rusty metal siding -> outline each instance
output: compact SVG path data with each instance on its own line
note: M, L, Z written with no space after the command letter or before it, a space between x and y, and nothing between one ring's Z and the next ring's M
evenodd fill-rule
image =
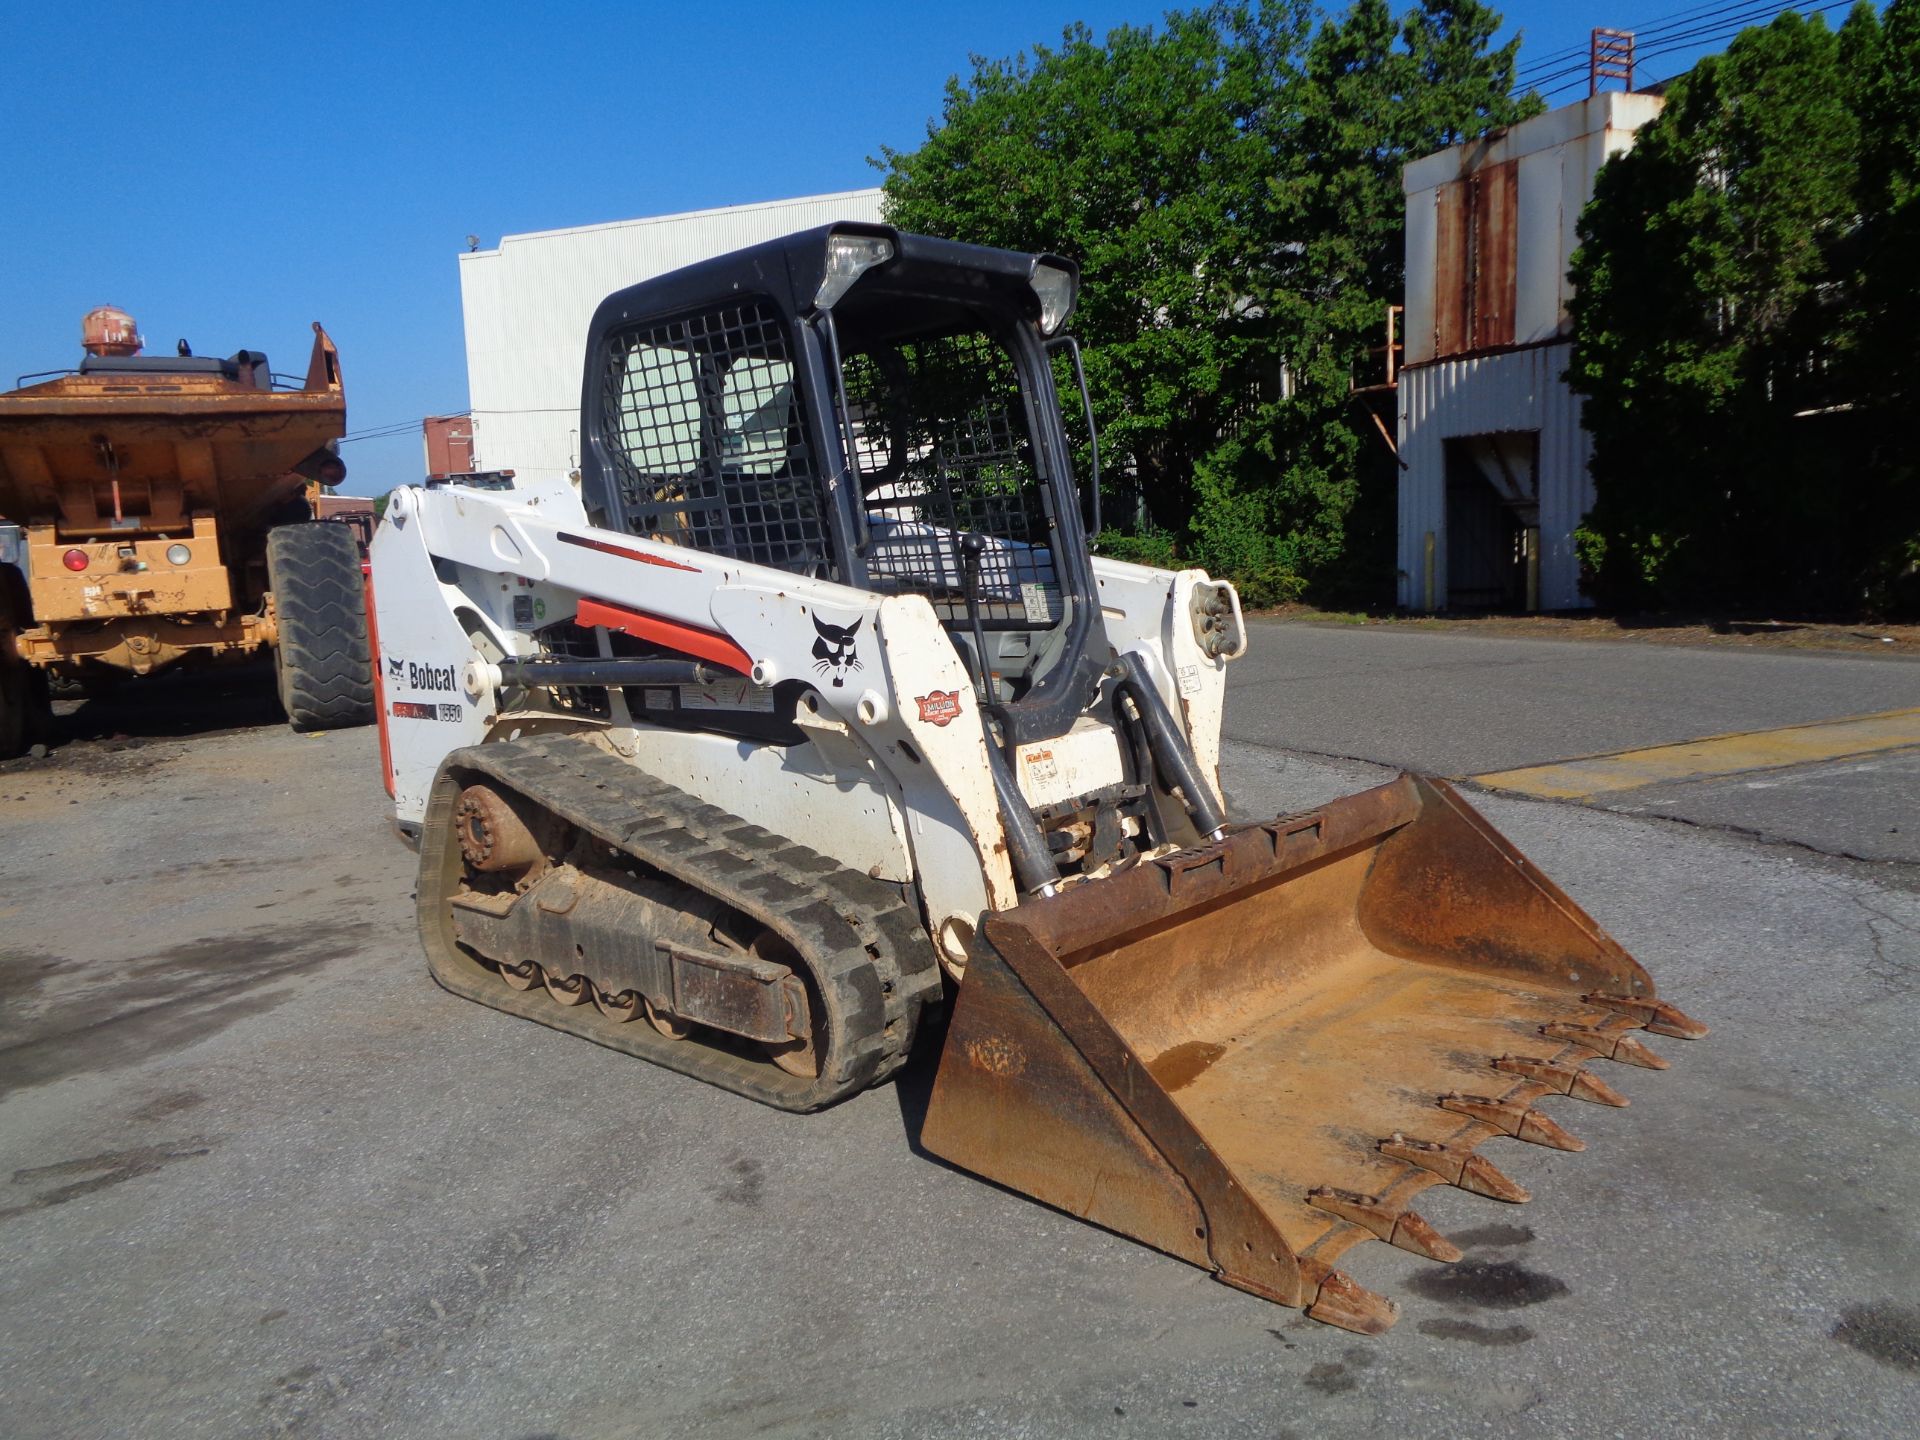
M1444 605L1447 587L1445 440L1452 437L1532 430L1539 433L1537 482L1541 541L1540 606L1547 610L1579 608L1592 603L1580 594L1571 532L1594 502L1589 471L1590 439L1580 425L1580 399L1562 381L1571 348L1564 342L1503 353L1441 361L1402 371L1400 387L1399 446L1406 465L1399 482L1398 601L1407 610L1425 609L1425 536L1434 534L1435 603Z
M1516 161L1510 161L1478 171L1472 179L1472 202L1471 347L1478 349L1513 344L1516 289Z
M1518 190L1516 180L1517 160L1482 168L1439 187L1435 195L1437 221L1433 279L1434 355L1441 357L1509 345L1515 337Z
M470 463L478 469L512 469L524 479L561 480L579 463L578 415L587 327L598 303L613 291L721 253L840 220L879 221L880 190L869 189L504 237L496 249L459 255L474 443Z
M1630 146L1637 128L1658 113L1664 101L1658 96L1607 92L1409 163L1402 174L1407 206L1406 362L1412 364L1500 345L1538 343L1570 334L1566 272L1577 239L1575 227L1603 159ZM1476 228L1481 232L1479 275L1473 274ZM1468 303L1477 286L1480 304Z
M1439 356L1455 355L1471 347L1470 290L1471 243L1468 183L1462 179L1442 186L1435 192L1436 220L1435 262L1432 286L1434 323L1433 354Z

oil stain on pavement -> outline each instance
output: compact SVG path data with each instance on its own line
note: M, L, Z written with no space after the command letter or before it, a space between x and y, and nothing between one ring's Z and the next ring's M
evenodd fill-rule
M1329 1396L1347 1393L1357 1388L1359 1380L1351 1371L1367 1369L1376 1363L1376 1356L1369 1350L1359 1347L1349 1347L1343 1351L1343 1361L1317 1363L1311 1367L1302 1382L1305 1387Z
M10 1000L0 1024L0 1095L66 1078L122 1068L197 1043L242 1018L269 1010L291 997L289 988L276 984L357 952L372 932L371 925L358 922L256 928L234 934L198 939L123 961L84 963L40 954L0 953L0 985Z
M155 1172L180 1161L205 1156L211 1152L212 1144L199 1136L172 1144L150 1145L105 1152L87 1157L16 1170L11 1177L13 1185L31 1186L49 1180L65 1180L63 1184L40 1192L24 1202L0 1207L0 1221L36 1210L48 1208Z
M1534 1338L1534 1332L1526 1326L1517 1324L1503 1327L1485 1326L1462 1320L1434 1319L1421 1322L1418 1327L1421 1334L1437 1338L1459 1340L1490 1348L1497 1348L1526 1343Z
M1512 1261L1483 1261L1468 1259L1443 1268L1422 1272L1410 1281L1411 1287L1426 1298L1453 1306L1493 1309L1510 1309L1530 1306L1572 1293L1568 1285L1556 1277L1532 1270Z
M1887 1301L1859 1303L1847 1308L1829 1332L1832 1338L1888 1366L1911 1372L1920 1372L1920 1309Z

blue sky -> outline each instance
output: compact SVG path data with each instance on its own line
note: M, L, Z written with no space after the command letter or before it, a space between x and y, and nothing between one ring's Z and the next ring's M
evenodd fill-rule
M324 322L340 347L353 431L465 408L466 388L456 257L469 233L489 247L505 234L864 186L878 180L865 157L919 143L948 75L968 69L968 53L1008 56L1080 19L1100 34L1118 23L1155 24L1166 6L1033 0L943 4L591 3L416 5L407 3L237 7L86 2L12 9L0 59L0 379L76 363L80 315L100 302L130 309L158 352L186 336L200 354L266 349L278 371L303 370L314 318ZM1523 36L1522 66L1584 44L1591 24L1638 25L1712 7L1671 0L1619 0L1618 8L1514 0L1503 11ZM420 476L418 433L348 444L349 491L371 494ZM1654 77L1682 69L1701 49L1693 44L1647 66Z

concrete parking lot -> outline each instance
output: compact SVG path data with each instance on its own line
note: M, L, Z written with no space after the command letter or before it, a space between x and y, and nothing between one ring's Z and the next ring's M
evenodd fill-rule
M1920 758L1911 750L1694 781L1574 803L1479 792L1485 813L1651 968L1663 992L1714 1028L1701 1043L1659 1041L1671 1071L1606 1070L1633 1108L1558 1107L1590 1148L1573 1155L1493 1141L1488 1152L1536 1196L1517 1208L1441 1188L1421 1208L1468 1253L1449 1269L1376 1245L1352 1255L1355 1277L1402 1302L1398 1328L1366 1341L1221 1286L1202 1273L946 1167L915 1148L930 1066L819 1116L787 1116L441 992L428 980L412 928L413 857L388 834L371 731L299 738L273 723L258 690L219 700L170 692L70 716L78 740L0 773L0 1436L31 1437L322 1435L452 1437L1254 1435L1908 1435L1920 1432L1920 870L1897 837L1920 829ZM1242 816L1310 807L1412 765L1464 777L1601 752L1920 706L1920 665L1812 655L1755 655L1263 624L1230 692L1224 778Z

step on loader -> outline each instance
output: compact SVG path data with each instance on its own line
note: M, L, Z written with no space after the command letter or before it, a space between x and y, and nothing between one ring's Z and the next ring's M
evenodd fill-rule
M1411 775L1312 812L1243 825L1226 817L1217 772L1226 669L1248 642L1231 584L1094 557L1099 464L1078 349L1066 330L1079 278L1065 261L842 223L719 257L618 292L599 306L587 339L578 482L495 476L394 491L371 551L384 766L399 825L420 845L419 925L433 974L445 988L772 1105L814 1110L889 1078L937 1011L949 1019L922 1139L933 1154L1343 1328L1383 1331L1395 1308L1334 1267L1352 1245L1378 1239L1446 1263L1460 1253L1412 1208L1424 1188L1448 1183L1506 1203L1528 1197L1480 1148L1495 1137L1578 1151L1557 1098L1625 1105L1593 1062L1664 1068L1643 1036L1705 1033L1657 994L1648 973L1442 781Z

